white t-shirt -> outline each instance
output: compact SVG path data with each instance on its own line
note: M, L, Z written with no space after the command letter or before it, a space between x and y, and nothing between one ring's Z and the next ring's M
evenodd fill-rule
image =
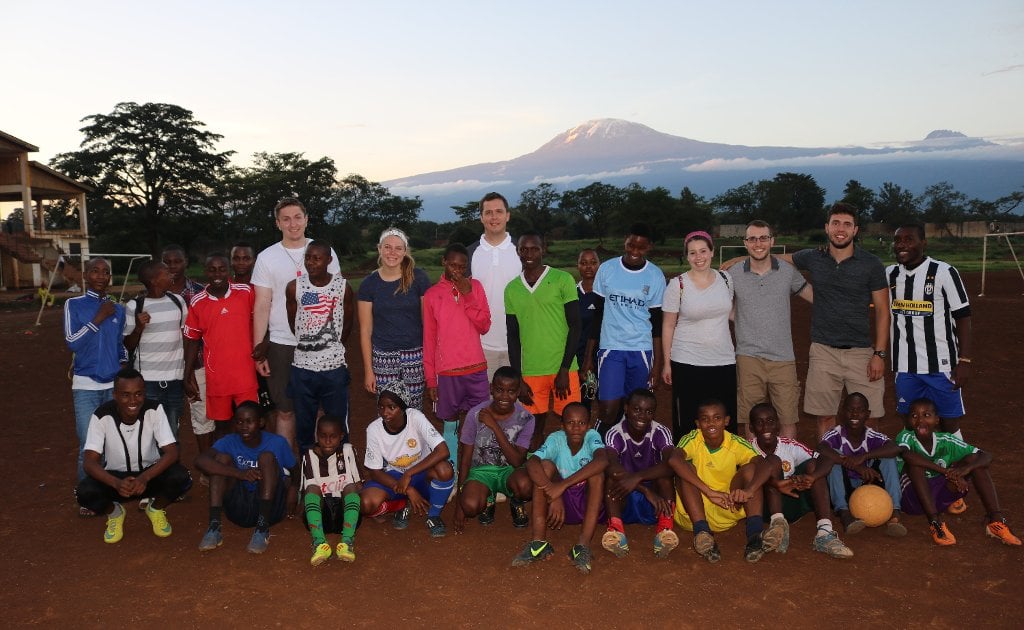
M736 364L735 353L729 326L729 316L732 308L733 290L720 273L714 272L714 282L705 289L698 289L686 273L669 280L666 286L662 307L663 312L677 312L678 316L672 339L671 361L696 366L720 366ZM682 296L680 301L680 277L683 283Z
M98 453L103 457L105 469L111 471L140 472L156 463L162 457L157 447L163 447L176 442L163 407L153 400L147 400L143 403L140 419L132 424L118 423L115 419L119 415L114 401L109 401L98 407L90 419L84 449Z
M489 351L508 351L504 301L505 287L522 272L522 265L510 235L506 234L505 240L496 247L491 245L481 236L479 246L474 250L470 264L472 277L480 282L484 288L491 315L491 326L487 333L481 336L482 347Z
M287 283L296 278L307 274L304 264L305 246L297 249L287 249L280 241L259 252L252 276L252 282L254 286L272 289L272 299L268 326L271 342L291 346L297 345L297 341L289 326L287 316L285 290ZM331 251L332 261L326 270L332 274L341 274L337 255L332 247ZM307 243L313 239L307 239Z
M796 468L808 460L816 457L819 455L797 440L780 435L774 454L779 457L782 463L782 470L784 479L788 479L796 472ZM758 454L762 456L767 456L756 440L752 440L750 443Z
M427 457L444 440L422 412L409 407L406 411L406 425L403 430L396 434L389 433L384 425L383 419L379 418L372 422L367 429L366 437L367 441L364 459L364 466L369 469L380 470L395 470L403 473Z

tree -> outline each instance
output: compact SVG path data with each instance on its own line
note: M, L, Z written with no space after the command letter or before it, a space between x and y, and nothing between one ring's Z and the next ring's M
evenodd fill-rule
M533 229L543 234L548 234L554 224L553 217L553 210L557 205L561 196L552 184L544 182L534 188L528 189L521 193L519 204L515 208L516 212L528 221Z
M912 193L891 182L884 182L872 206L872 221L886 223L891 225L918 220L919 214L916 202Z
M721 223L747 223L756 218L758 206L758 198L757 185L753 182L749 182L738 187L730 189L712 199L711 205L718 212Z
M859 181L850 179L847 183L844 189L844 194L841 201L855 206L866 216L873 206L876 198L875 192L871 189L863 186Z
M338 207L331 213L329 220L334 227L335 241L336 247L341 239L347 243L347 251L355 251L364 231L376 236L373 232L389 227L398 227L408 231L417 220L422 207L422 202L419 197L407 198L394 195L385 187L379 183L370 181L360 175L350 174L338 183Z
M638 183L632 183L626 189L622 210L617 217L620 224L620 234L627 234L629 225L635 222L642 222L649 226L653 234L653 240L658 243L663 243L669 235L678 235L683 232L677 218L678 202L666 188L658 187L648 190Z
M677 226L683 226L683 232L690 232L689 227L710 231L711 226L715 223L715 219L711 204L703 197L692 192L688 187L684 187L681 192L678 204L677 219Z
M227 164L231 152L215 152L214 147L223 136L204 130L205 124L195 119L191 111L173 104L121 102L108 114L95 114L82 119L89 124L81 129L85 137L78 151L60 154L51 161L52 166L74 178L85 180L97 188L89 203L96 212L97 220L91 222L98 233L118 231L130 242L141 242L154 256L158 253L167 218L187 216L207 211L212 205L213 189L222 170Z
M923 210L922 217L925 221L936 224L952 236L951 224L962 222L966 218L968 207L968 200L965 194L956 190L949 182L940 182L926 188L919 201L920 206Z
M578 222L588 226L591 230L583 230L597 236L601 245L607 234L616 213L620 210L625 198L625 191L613 185L595 182L583 188L564 192L559 202L559 209L562 214L575 216L582 220Z
M762 180L756 187L758 194L758 217L771 223L777 231L797 231L818 227L824 223L823 209L825 201L825 190L818 185L812 175L786 172L779 173L771 180Z
M468 223L473 223L480 220L480 204L479 200L472 200L460 206L456 205L450 206L455 212L461 221Z

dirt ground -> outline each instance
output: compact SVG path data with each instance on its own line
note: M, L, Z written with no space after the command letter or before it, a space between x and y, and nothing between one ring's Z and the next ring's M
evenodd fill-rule
M964 515L948 519L959 544L942 550L931 543L923 517L907 517L908 537L890 540L879 529L844 538L857 555L849 561L832 560L810 550L814 519L807 516L793 527L791 550L785 555L771 554L755 565L744 563L742 527L718 536L724 560L711 567L691 550L692 535L681 531L682 545L666 560L656 560L650 549L654 528L627 525L633 552L620 560L601 550L596 536L593 574L579 575L565 555L578 533L575 526L551 533L557 556L537 566L514 569L508 563L527 540L527 532L512 528L507 511L500 504L496 523L487 529L471 520L465 534L432 541L419 519L399 533L387 523L363 522L357 536L358 561L351 565L334 559L315 570L308 565L309 539L299 519L275 526L268 553L257 557L244 552L250 532L226 523L224 547L204 555L195 549L207 523L206 492L198 483L185 501L167 510L175 533L165 540L153 536L147 519L131 506L122 543L107 546L102 540L103 520L78 518L72 493L76 442L67 370L71 358L62 341L60 308L46 310L40 327L33 326L37 312L0 304L0 343L3 359L0 456L0 478L7 479L0 511L0 602L5 626L116 627L145 622L173 627L243 627L353 625L496 627L669 627L857 626L872 627L1018 627L1024 551L985 538L983 509L975 498ZM1024 345L1020 329L1024 299L1019 276L1008 271L990 276L985 298L973 297L975 347L974 374L966 394L965 438L996 456L993 472L1002 503L1018 534L1024 533L1024 461L1007 442L1023 414L1019 377ZM348 351L353 373L352 420L354 444L363 446L365 427L375 416L371 398L355 385L363 381L357 346ZM795 306L794 327L800 376L806 373L809 313L802 303ZM183 462L191 465L196 453L190 430L182 424ZM812 422L802 419L801 438L813 444ZM890 416L881 429L894 436L899 422ZM981 278L968 274L967 282L976 294ZM895 410L890 386L887 407ZM667 391L658 398L666 409ZM451 524L451 507L443 515Z

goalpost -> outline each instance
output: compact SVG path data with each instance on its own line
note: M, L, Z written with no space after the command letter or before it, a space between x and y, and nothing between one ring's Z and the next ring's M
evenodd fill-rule
M724 251L728 249L732 250L733 249L745 250L746 245L721 245L719 249L719 255L718 266L721 267L723 260ZM788 252L785 245L776 245L771 247L771 253L780 253L784 254Z
M1005 238L1006 243L1014 262L1023 281L1024 281L1024 269L1022 269L1021 263L1016 254L1009 236L1023 236L1024 232L999 233L986 233L983 238L983 257L982 266L981 289L979 297L985 296L985 290L986 270L989 238L999 239L1000 238Z

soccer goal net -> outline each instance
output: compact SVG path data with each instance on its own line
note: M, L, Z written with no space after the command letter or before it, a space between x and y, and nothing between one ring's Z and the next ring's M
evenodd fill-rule
M719 249L719 258L718 265L720 268L724 260L728 260L738 255L742 255L745 250L745 245L722 245ZM783 254L787 253L786 246L784 245L776 245L771 248L772 253L779 253ZM729 250L728 256L725 255L727 250Z
M1022 244L1021 236L1024 236L1024 232L999 233L997 232L984 235L983 240L983 254L981 284L981 291L978 296L985 296L986 278L986 268L989 262L1003 259L1008 253L1024 282L1024 270L1016 253L1014 245L1015 240L1018 245Z

